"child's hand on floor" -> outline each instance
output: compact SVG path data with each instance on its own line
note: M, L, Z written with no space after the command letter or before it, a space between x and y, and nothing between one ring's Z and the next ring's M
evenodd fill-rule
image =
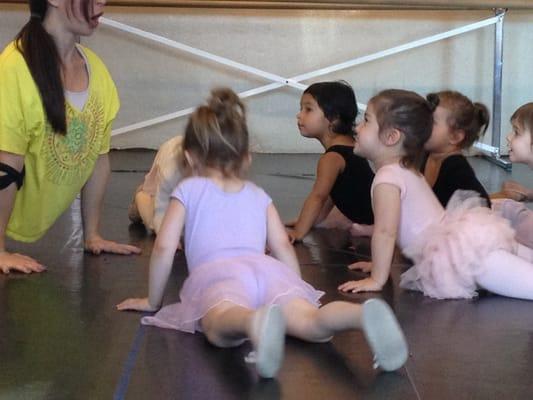
M137 254L141 254L141 249L135 246L130 245L122 244L112 241L103 239L101 236L96 235L91 238L85 239L85 250L93 254L98 255L102 253L109 253L126 255Z
M287 235L288 233L290 243L293 244L297 242L301 242L303 238L303 236L302 236L293 229L289 229L291 228L287 229Z
M354 293L366 291L381 291L382 287L380 284L370 277L361 280L355 281L349 281L342 284L337 288L343 292L350 292Z
M502 187L501 192L508 196L510 198L516 201L527 201L530 190L524 186L519 183L515 181L510 180L503 183Z
M359 270L366 273L370 273L372 269L372 263L367 261L359 261L361 262L356 262L349 265L348 268L348 269L353 270Z
M136 311L141 311L146 312L157 311L159 307L154 307L149 304L148 298L130 298L123 301L116 306L116 309L119 311L131 310Z

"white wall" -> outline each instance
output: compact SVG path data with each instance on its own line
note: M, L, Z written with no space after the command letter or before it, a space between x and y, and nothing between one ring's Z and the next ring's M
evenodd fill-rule
M107 17L270 72L289 77L361 56L490 17L492 11L306 11L127 8L107 7ZM122 101L122 108L115 124L119 127L199 104L205 99L211 87L225 85L241 92L265 84L266 80L200 59L102 25L93 36L81 41L97 52L108 66L118 86ZM494 30L492 26L465 35L319 78L314 80L345 79L353 85L359 101L365 102L379 90L393 87L410 89L423 93L449 88L461 91L475 100L484 102L491 108L492 102L493 40ZM254 150L264 152L313 152L321 150L318 144L300 137L295 125L295 115L298 111L300 94L298 90L287 87L246 100ZM505 54L502 127L502 146L504 150L509 117L515 108L528 101L533 101L532 53L530 49L533 42L532 12L508 12L505 28ZM183 131L186 118L115 137L112 145L119 148L140 147L155 148L168 138ZM28 17L25 6L0 4L0 48L8 43ZM490 132L484 141L490 143Z

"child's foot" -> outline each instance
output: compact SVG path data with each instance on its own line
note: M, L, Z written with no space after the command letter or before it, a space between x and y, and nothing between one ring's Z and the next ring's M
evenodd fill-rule
M142 224L143 222L141 217L135 204L131 203L128 209L128 217L131 223L136 224Z
M367 225L363 224L353 223L349 228L350 234L355 237L372 237L374 225Z
M400 368L406 362L408 355L408 350L406 341L400 326L395 316L389 306L384 301L377 299L370 299L363 304L362 325L364 334L371 349L374 355L375 367L379 367L386 371L392 371Z
M259 375L264 378L271 378L275 376L279 369L283 360L285 337L285 322L279 306L275 305L268 305L257 310L253 318L252 325L251 339L254 350L246 359L247 362L252 362L256 364L256 369Z

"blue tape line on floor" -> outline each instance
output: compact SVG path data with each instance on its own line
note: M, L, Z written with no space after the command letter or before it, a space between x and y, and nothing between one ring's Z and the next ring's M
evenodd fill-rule
M140 325L136 333L132 346L125 362L124 366L119 382L115 391L113 399L116 400L120 400L124 399L128 386L132 370L135 364L136 358L140 348L145 331L145 327L142 325Z

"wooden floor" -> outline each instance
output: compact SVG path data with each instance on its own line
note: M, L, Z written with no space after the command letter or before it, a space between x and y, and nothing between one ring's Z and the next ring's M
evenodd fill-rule
M154 156L153 152L124 151L112 153L113 174L106 198L102 230L108 238L138 245L144 249L141 256L88 255L82 252L79 204L75 203L42 240L30 246L9 242L12 249L26 252L48 266L48 273L29 276L14 274L0 277L0 399L350 399L533 399L533 303L500 297L485 293L475 300L436 301L398 288L399 275L407 266L402 257L396 256L391 279L382 293L346 295L336 291L337 284L360 275L346 270L346 265L356 260L369 258L369 240L352 240L343 232L316 230L296 247L304 278L317 288L327 291L323 303L338 299L360 302L373 297L383 298L392 306L405 332L410 349L410 357L404 368L395 373L379 373L372 369L372 357L363 336L356 332L340 334L327 344L310 344L291 339L287 340L285 360L277 380L258 380L254 370L242 361L251 347L246 344L236 349L219 349L209 345L201 334L188 334L139 325L140 313L118 313L113 307L123 298L147 294L148 261L154 238L137 226L130 226L126 213L134 188L140 183ZM284 219L295 217L313 182L316 155L256 155L251 178L272 196ZM471 161L489 191L496 190L504 179L514 178L533 186L531 170L519 167L510 174L482 159L476 158ZM178 253L164 303L176 301L180 286L186 276L184 255Z

